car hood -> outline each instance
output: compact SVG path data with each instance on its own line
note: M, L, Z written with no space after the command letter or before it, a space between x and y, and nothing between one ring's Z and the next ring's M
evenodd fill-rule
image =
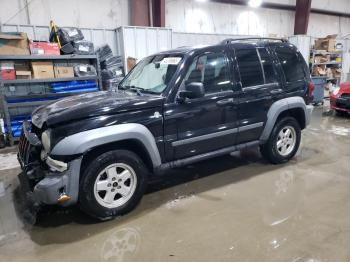
M32 123L41 129L45 122L48 127L61 123L102 115L108 115L145 108L157 107L162 105L164 97L157 95L152 95L148 94L138 95L134 92L118 91L102 91L98 92L90 93L67 97L59 100L47 105L37 108L32 115Z
M339 90L343 93L350 93L350 81L346 82L340 84L341 90Z

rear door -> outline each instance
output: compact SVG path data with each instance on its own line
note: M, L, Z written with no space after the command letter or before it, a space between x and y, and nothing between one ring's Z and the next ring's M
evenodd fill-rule
M242 90L239 101L239 133L237 137L237 144L258 140L261 134L267 119L267 112L274 101L284 96L284 92L282 87L279 83L277 74L269 50L265 48L257 48L253 46L242 48L235 48L235 53L240 82L237 84L241 86L241 90Z

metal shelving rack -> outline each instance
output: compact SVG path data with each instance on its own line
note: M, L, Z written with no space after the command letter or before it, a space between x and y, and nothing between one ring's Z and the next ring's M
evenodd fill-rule
M7 96L5 92L5 86L11 85L28 84L47 84L51 83L72 81L79 80L96 80L100 90L102 87L102 83L99 60L97 55L61 55L57 56L35 55L0 55L0 61L36 61L69 62L74 63L81 61L88 61L88 64L92 64L96 69L97 75L95 76L74 77L68 78L59 78L37 79L27 79L5 80L0 79L0 105L2 109L9 142L12 146L18 139L12 135L11 120L11 115L9 111L10 108L18 108L32 106L40 106L66 96L75 95L78 93L67 93L63 94L59 93L33 94L14 96L9 96L10 98L21 99L21 98L28 99L35 98L46 99L42 101L35 101L12 103L7 102Z
M336 51L332 52L320 50L314 50L312 49L310 53L311 53L310 69L310 73L312 74L314 67L320 65L332 66L336 66L341 69L342 69L343 56L343 52L341 51ZM334 62L334 61L322 63L315 63L315 56L317 55L326 55L337 56L341 58L341 62ZM334 81L335 79L336 84L339 84L340 82L340 78L342 77L334 77L330 78L327 78L327 81Z

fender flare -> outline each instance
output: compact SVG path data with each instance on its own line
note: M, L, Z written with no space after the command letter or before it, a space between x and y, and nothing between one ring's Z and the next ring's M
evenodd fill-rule
M305 103L305 102L302 97L288 97L290 98L285 98L274 102L268 111L267 116L267 120L263 131L260 137L260 141L264 142L267 141L279 115L283 112L294 108L302 108L305 115L305 123L307 127L308 123L309 125L312 108L309 109Z
M81 154L94 147L114 142L132 139L136 140L142 143L149 155L154 167L157 167L161 165L161 158L154 137L150 131L143 125L135 123L129 123L125 124L122 124L98 128L77 133L64 138L53 147L50 154L55 155L74 155Z

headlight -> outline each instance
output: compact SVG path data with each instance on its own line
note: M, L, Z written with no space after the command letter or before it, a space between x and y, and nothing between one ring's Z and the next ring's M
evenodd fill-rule
M43 132L41 138L44 149L46 152L50 152L51 147L50 130L45 130L47 131Z
M340 89L340 87L335 87L332 92L333 95L335 96L339 93Z

